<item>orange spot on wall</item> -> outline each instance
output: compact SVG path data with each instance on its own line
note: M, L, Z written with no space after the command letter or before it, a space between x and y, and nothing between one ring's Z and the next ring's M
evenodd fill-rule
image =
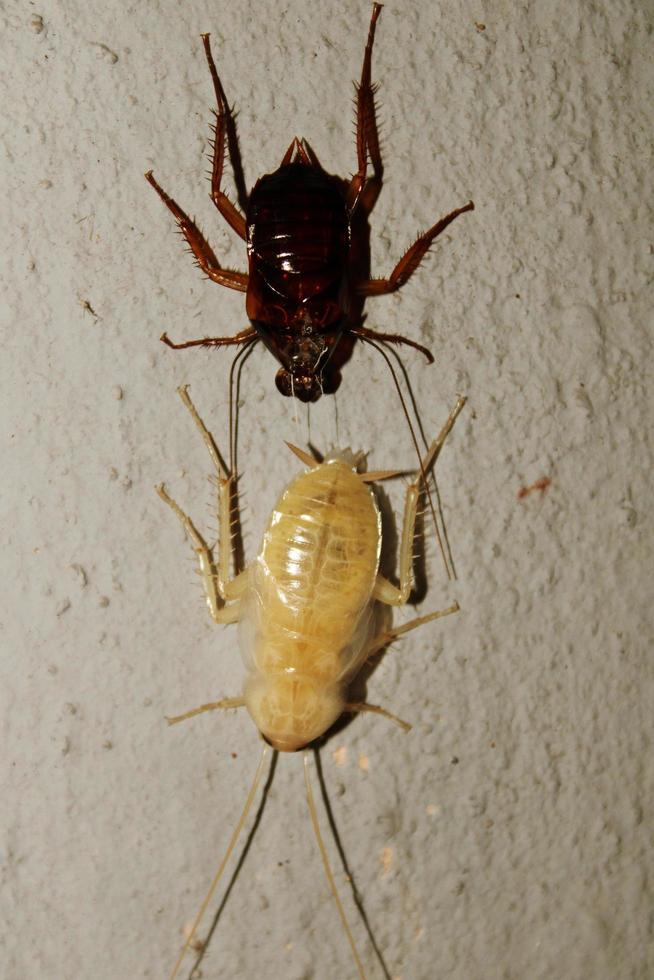
M552 482L549 477L542 477L533 484L532 485L520 488L517 494L518 499L522 499L534 491L539 491L542 493L548 489Z

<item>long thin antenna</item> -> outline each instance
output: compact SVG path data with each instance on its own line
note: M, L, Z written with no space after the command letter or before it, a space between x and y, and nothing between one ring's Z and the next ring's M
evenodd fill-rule
M425 469L423 464L420 450L414 428L409 415L404 397L401 390L395 371L388 356L382 347L367 337L361 335L361 339L374 348L382 355L392 376L404 413L419 462L423 486L426 492L436 532L437 539L445 571L449 580L453 577L447 557L445 548Z
M393 346L388 346L388 353L393 356L404 379L406 389L418 430L422 439L425 449L428 449L429 444L425 435L423 424L417 407L415 395L404 363L397 350ZM440 524L447 555L452 573L452 579L457 580L456 568L448 535L447 526L445 522L441 497L436 475L432 473L430 479L435 494L437 511L441 524Z
M197 914L185 943L181 950L168 980L175 980L183 959L193 940L200 923L217 887L226 865L236 844L241 831L246 820L261 779L268 750L268 746L264 745L262 752L248 796L241 815L230 840L228 847Z
M229 375L229 431L230 475L235 476L236 458L236 443L238 412L238 402L240 382L240 372L243 364L240 364L236 390L234 395L234 376L236 368L244 357L249 355L258 341L258 337L246 342L232 360ZM234 403L236 398L236 406Z
M308 805L313 828L320 852L326 876L337 907L338 912L349 942L359 975L360 980L366 980L366 976L350 929L338 893L319 826L317 813L309 776L309 750L304 751L304 771Z

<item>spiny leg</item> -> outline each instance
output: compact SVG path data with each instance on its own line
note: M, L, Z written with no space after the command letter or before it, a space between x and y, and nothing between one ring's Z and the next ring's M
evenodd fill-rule
M451 606L441 610L437 610L419 617L414 618L403 624L385 630L372 639L366 649L366 661L370 661L383 649L391 643L394 639L427 623L443 617L461 611L458 602L454 602Z
M352 713L374 713L384 717L396 724L408 733L413 726L409 723L404 721L394 714L379 706L370 704L366 702L358 702L354 703L347 703L344 708L345 712Z
M372 597L387 605L402 605L407 603L412 585L413 544L418 503L423 484L459 414L466 403L466 397L459 397L455 406L438 436L432 443L425 457L421 462L420 470L414 481L407 486L404 512L403 527L400 550L399 589L382 576L378 574Z
M238 621L239 617L239 606L238 601L224 606L225 581L215 567L211 550L195 527L191 519L167 493L165 486L161 484L156 489L159 496L174 512L184 527L192 542L195 553L198 559L203 586L208 608L212 619L219 624L225 624Z
M152 171L147 171L145 177L174 216L179 228L195 257L198 265L208 278L221 285L243 292L247 291L248 277L246 273L223 268L218 261L211 247L204 237L196 224L163 189L154 178Z
M359 283L355 287L358 294L365 297L389 294L399 289L406 283L417 268L434 241L458 216L468 211L474 210L474 204L471 200L466 206L456 209L441 219L426 232L420 236L405 253L396 265L388 278L367 280Z
M375 98L376 87L371 83L371 62L377 21L382 9L382 5L374 2L365 50L360 82L356 86L356 144L358 169L351 179L346 195L347 203L351 210L357 205L363 208L368 215L371 211L381 188L383 170L376 119ZM369 158L373 168L373 178L367 178L367 168Z
M240 165L240 157L233 113L228 104L223 87L217 72L210 45L210 35L206 33L201 35L216 97L217 109L213 135L213 148L211 186L211 196L214 203L224 218L242 239L246 240L246 226L244 216L221 189L221 185L227 139L232 167L236 158ZM234 175L237 183L241 182L240 195L244 194L244 187L242 183L242 172Z
M258 336L254 328L246 328L237 334L230 337L204 338L178 343L172 342L165 331L159 339L172 349L177 350L184 349L197 346L202 347L242 345L252 343Z
M217 710L223 710L245 706L245 700L241 697L236 698L226 698L218 701L205 704L177 716L166 717L166 720L169 725L174 725L205 712Z
M429 349L410 339L402 335L392 334L372 330L363 326L349 328L350 333L364 340L368 340L379 341L384 343L399 344L405 345L417 350L422 353L430 364L434 362L434 358Z
M239 599L246 587L246 573L242 572L230 581L230 563L233 551L231 518L232 506L231 507L233 476L227 470L212 435L203 422L188 392L188 386L181 386L178 390L178 394L191 416L202 437L216 471L218 486L219 551L217 582L219 594L226 600Z
M459 606L456 601L450 607L415 618L399 626L383 631L371 640L366 650L366 661L370 661L376 654L398 637L427 623L459 611ZM412 725L382 707L364 702L346 703L344 711L354 713L374 713L384 717L398 725L406 732L411 731Z

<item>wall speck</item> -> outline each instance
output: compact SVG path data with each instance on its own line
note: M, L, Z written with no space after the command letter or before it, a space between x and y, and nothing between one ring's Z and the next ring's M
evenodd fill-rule
M98 604L100 608L104 608L108 607L110 603L110 599L106 596L104 595L99 598L98 603Z
M358 760L358 765L360 769L364 772L369 772L369 759L366 755L361 755Z
M71 603L69 599L65 598L58 603L56 609L56 616L60 617L66 613L71 607Z
M123 399L123 389L120 385L115 385L112 390L112 393L115 400L119 401Z
M619 506L621 511L621 515L619 520L619 524L630 528L634 527L638 522L638 514L636 510L633 506L630 500L626 499L621 502Z
M30 19L29 25L32 31L36 34L40 34L44 32L45 28L44 22L42 16L34 13Z
M109 63L113 64L117 63L119 59L118 55L105 44L98 42L91 42L92 46L98 49L99 58L100 56Z
M382 849L379 860L382 868L382 874L385 875L390 871L393 863L393 849L390 847L386 847Z
M345 765L347 761L347 757L348 751L347 746L340 746L333 751L332 756L334 761L336 765L341 767Z
M80 564L74 563L70 565L71 570L76 573L79 583L82 588L86 587L88 583L88 578L84 568Z
M522 499L535 491L539 491L543 493L548 489L552 482L549 477L542 477L529 486L524 486L519 489L517 493L518 499Z
M585 414L589 421L594 415L594 410L592 402L588 394L582 384L574 390L574 400L577 405Z

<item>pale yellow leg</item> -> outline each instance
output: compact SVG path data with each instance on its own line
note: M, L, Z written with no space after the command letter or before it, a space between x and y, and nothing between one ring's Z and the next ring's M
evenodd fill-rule
M173 725L205 712L222 709L226 709L242 707L245 705L245 700L241 697L237 698L226 698L216 702L204 704L181 715L165 718L169 725Z
M403 605L407 603L412 587L413 544L418 503L422 489L421 485L435 462L445 441L466 401L465 397L459 397L455 406L438 436L432 443L420 467L420 471L413 482L408 485L406 493L402 534L400 550L399 573L400 587L396 587L383 576L378 574L373 593L373 598L387 605Z
M401 625L389 629L379 634L371 640L366 652L366 660L370 660L381 650L389 644L396 638L431 621L459 611L460 609L458 602L454 602L452 605L442 610L438 610L413 619Z
M230 581L230 566L232 559L231 504L232 476L227 472L213 437L202 420L189 395L187 386L181 386L178 390L179 395L192 417L201 434L215 468L218 482L219 556L217 567L217 586L219 595L224 599L237 598L242 590L235 584L238 578Z
M405 732L409 732L413 726L409 723L404 721L394 714L379 706L373 705L366 702L359 702L355 703L350 703L346 704L344 710L353 713L364 713L366 712L378 714L399 725Z
M211 550L191 520L168 493L163 484L156 488L159 495L172 509L184 527L192 542L194 551L197 556L208 608L213 621L219 624L238 622L240 613L240 603L236 600L224 606L225 583L220 581L220 573L216 570ZM240 592L245 584L245 575L242 573L229 583L231 594Z
M366 652L366 659L370 660L373 656L397 637L431 621L453 613L459 611L459 605L455 601L453 605L443 610L439 610L411 620L397 627L389 629L380 634L371 641ZM368 712L378 714L397 724L406 732L410 731L412 726L384 708L364 702L346 704L344 710L348 712L357 713Z

